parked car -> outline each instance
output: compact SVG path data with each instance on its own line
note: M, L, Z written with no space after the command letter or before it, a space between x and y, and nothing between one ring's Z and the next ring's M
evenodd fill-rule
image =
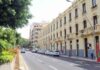
M45 50L43 50L39 49L41 50L36 51L41 54L45 54Z
M60 54L60 52L58 51L52 51L51 55L54 56L59 56Z
M51 51L47 50L45 53L46 55L55 56L59 56L60 54L60 52L58 51Z
M21 49L21 53L25 53L25 49Z
M29 49L26 49L26 51L29 51Z
M48 50L46 50L45 53L46 55L50 55L50 51Z
M37 53L37 50L34 49L30 52L34 53Z

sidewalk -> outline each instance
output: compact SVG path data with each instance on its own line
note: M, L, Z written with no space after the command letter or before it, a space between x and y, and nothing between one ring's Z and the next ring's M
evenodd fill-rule
M19 52L19 69L22 70L29 70L29 69L23 58L21 54Z
M60 57L70 58L75 59L87 61L94 62L96 62L96 60L87 58L81 57L70 56L70 57L66 55L60 55Z
M7 64L0 65L0 70L11 70L11 64L9 63L5 63Z
M15 61L15 57L12 62L7 63L3 64L0 64L0 70L14 70Z

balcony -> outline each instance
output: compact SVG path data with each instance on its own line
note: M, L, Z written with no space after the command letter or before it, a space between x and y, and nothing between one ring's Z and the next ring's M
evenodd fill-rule
M94 34L92 33L99 34L100 34L100 25L98 23L95 27L95 29L92 27L90 27L80 30L80 36L83 37L89 36Z
M74 33L70 33L72 34L67 34L67 40L74 40L72 39L76 38L76 34Z
M62 42L64 40L63 37L59 37L55 39L55 42Z

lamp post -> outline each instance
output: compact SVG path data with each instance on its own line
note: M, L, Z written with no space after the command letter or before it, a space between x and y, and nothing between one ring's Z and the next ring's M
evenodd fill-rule
M93 26L91 21L89 20L87 15L84 15L89 23L92 29L93 37L93 45L95 48L95 55L96 55L97 47L96 49L96 45L95 36L96 36L95 31L95 26ZM67 2L72 3L72 1L70 0L66 0ZM96 60L97 60L97 56L96 56ZM81 11L83 10L78 9Z

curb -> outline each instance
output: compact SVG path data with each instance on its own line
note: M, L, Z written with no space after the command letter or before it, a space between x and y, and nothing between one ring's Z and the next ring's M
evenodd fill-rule
M20 53L19 56L19 69L22 70L29 70L29 69L24 59Z
M89 59L77 57L72 57L60 55L60 57L69 58L81 60L92 62L99 63L95 61L97 60L95 60Z

